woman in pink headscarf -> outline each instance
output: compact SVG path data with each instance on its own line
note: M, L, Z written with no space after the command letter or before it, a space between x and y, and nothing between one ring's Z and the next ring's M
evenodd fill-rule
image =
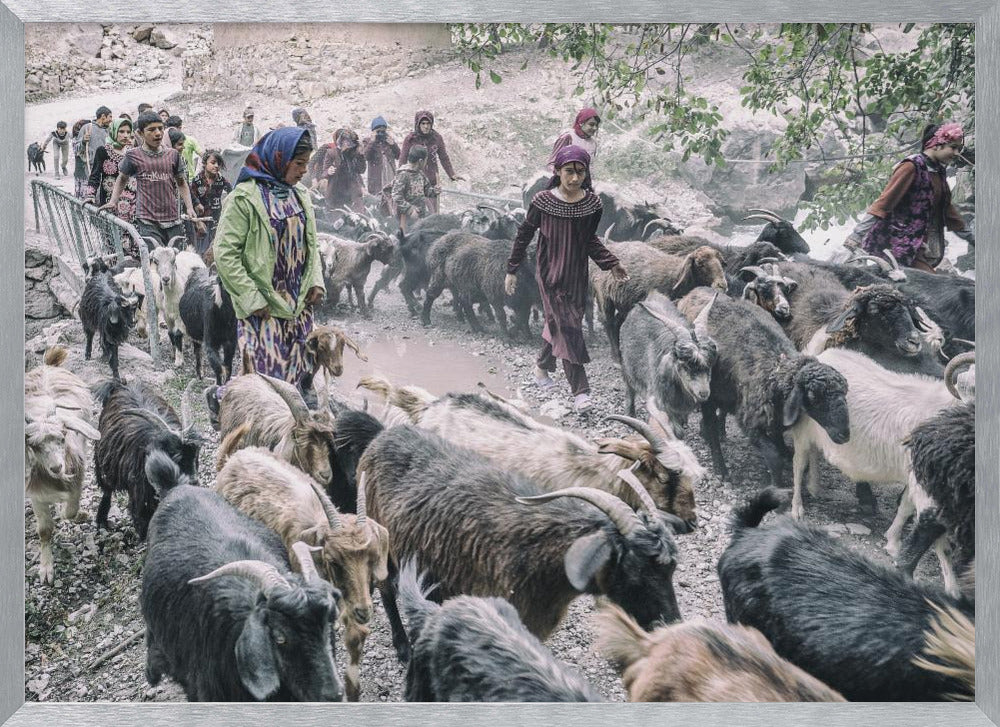
M577 412L590 408L590 389L584 366L589 360L582 329L588 284L588 257L602 270L610 270L615 280L628 280L628 275L618 259L600 241L596 234L602 211L602 203L590 188L590 155L580 147L571 145L560 149L553 160L556 172L546 189L537 193L531 201L525 220L518 230L508 262L504 288L508 295L514 295L517 283L516 273L526 256L528 246L538 230L536 276L544 311L543 346L536 361L535 376L538 387L548 389L555 385L549 374L556 369L556 359L562 359L563 370L570 385Z
M944 256L945 242L943 233L945 226L974 246L974 237L951 202L951 192L947 182L945 169L960 153L964 145L964 134L961 126L956 123L928 125L921 136L921 152L907 157L897 164L887 185L880 196L868 209L866 214L846 242L849 247L861 246L866 252L884 257L886 250L902 265L933 272Z
M573 127L560 135L556 140L546 166L550 171L554 171L554 163L557 153L563 148L569 146L576 146L586 151L592 160L596 155L598 146L596 137L601 120L595 108L584 108L577 115Z

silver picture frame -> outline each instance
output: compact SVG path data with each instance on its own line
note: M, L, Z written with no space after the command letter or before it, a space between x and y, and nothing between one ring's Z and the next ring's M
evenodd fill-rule
M1000 486L1000 379L997 375L1000 337L995 315L1000 309L1000 250L997 246L1000 212L1000 0L898 0L893 3L870 0L707 0L701 3L637 0L617 4L602 0L575 0L561 3L502 0L472 4L459 0L355 0L351 2L230 0L226 3L144 2L109 0L94 4L63 0L3 0L0 10L0 123L0 157L6 170L20 170L24 160L24 24L40 22L137 22L151 19L172 22L437 22L475 21L644 22L690 21L774 22L841 21L900 22L974 22L976 26L977 190L980 246L977 276L981 281L976 317L980 363L977 468L978 565L977 696L975 703L762 704L601 704L571 705L265 704L24 703L24 517L20 438L23 433L23 286L16 263L0 268L0 307L13 317L0 325L0 409L0 462L5 462L0 512L0 722L17 727L91 725L319 725L533 725L617 725L636 727L671 724L735 726L912 727L951 725L973 727L1000 724ZM25 189L21 173L0 174L0 243L15 261L23 248Z

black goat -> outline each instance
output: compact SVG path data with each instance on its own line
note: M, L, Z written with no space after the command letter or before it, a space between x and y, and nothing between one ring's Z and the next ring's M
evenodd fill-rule
M414 292L426 288L429 282L432 268L428 262L428 254L431 247L438 239L447 233L459 230L461 221L453 215L433 215L420 221L405 234L400 230L397 235L399 241L398 248L403 261L403 272L399 287L412 316L419 314L419 307L414 297Z
M767 223L757 237L757 241L770 242L787 255L798 254L807 254L811 251L809 245L795 229L793 224L771 211L760 209L754 209L744 220L762 220Z
M343 687L334 662L333 626L341 593L317 574L308 547L303 542L293 545L303 572L292 573L281 537L264 525L239 512L214 491L186 485L183 473L165 453L155 452L146 465L150 480L160 487L164 502L151 521L140 601L146 625L147 681L155 686L166 673L183 687L189 701L342 701Z
M334 425L332 476L327 492L332 502L341 513L355 513L357 506L357 477L358 463L367 446L382 430L382 425L373 417L365 412L345 408L336 417Z
M968 350L968 346L953 339L975 342L975 281L964 277L938 274L905 267L906 280L896 285L902 292L912 297L929 318L940 326L945 336L944 353L949 359Z
M717 564L728 621L758 628L772 644L779 655L831 686L850 701L923 701L944 699L956 694L968 694L968 687L960 678L914 664L928 648L940 611L954 610L971 620L975 616L972 602L952 598L939 589L921 585L895 569L877 563L818 528L784 515L768 527L757 527L765 514L781 505L786 497L773 489L767 489L735 513L733 539Z
M702 406L702 434L710 448L716 472L723 478L729 478L721 447L726 414L735 413L742 429L766 463L772 484L779 485L789 454L782 435L803 415L810 416L825 429L833 441L840 443L848 441L850 429L846 400L847 382L841 374L812 357L799 354L776 322L766 312L744 300L735 301L718 295L708 317L707 331L717 345L718 355L712 371L710 397ZM700 287L680 301L677 307L689 321L694 321L716 293Z
M146 538L149 522L159 503L156 491L146 476L146 463L155 452L162 452L176 464L185 477L195 478L198 470L198 457L202 441L200 435L191 425L189 398L194 379L185 390L180 419L167 401L149 386L140 382L127 385L111 380L99 386L95 393L103 408L97 425L102 437L94 448L95 479L103 495L95 518L98 526L108 528L108 515L113 491L126 491L129 496L129 506L133 524L141 540Z
M727 272L727 279L729 283L728 293L730 297L746 299L770 313L777 321L787 321L792 315L788 297L798 286L797 281L782 274L771 262L751 265L739 269L738 277L731 277Z
M392 556L396 564L415 557L441 584L441 598L462 594L503 595L516 608L528 631L544 640L561 621L570 602L582 593L602 594L620 605L646 629L659 621L669 622L681 618L672 582L677 557L675 541L645 489L641 514L611 494L588 487L572 487L548 493L526 479L434 434L405 424L382 431L367 448L357 468L367 474L367 514L389 530ZM396 605L395 580L391 567L389 578L380 586L398 657L404 662L409 656L409 647Z
M232 372L232 364L237 345L237 334L236 319L231 297L217 276L211 276L206 268L197 268L192 271L180 300L179 311L187 333L192 340L195 358L195 369L198 379L202 378L201 350L205 347L208 360L216 379L216 384L220 386L228 380Z
M538 639L525 628L513 606L503 598L458 596L439 605L428 600L417 579L415 562L411 560L402 569L399 576L399 595L401 611L405 615L413 653L406 672L406 700L412 702L592 702L604 701L584 678L558 661Z
M137 309L141 306L144 296L140 294L125 295L114 280L106 265L101 261L103 268L98 273L91 272L83 291L79 307L79 314L86 338L85 349L85 359L90 361L92 353L92 344L95 333L99 333L102 349L108 360L113 377L120 380L118 347L127 340L129 333L135 326L135 317Z

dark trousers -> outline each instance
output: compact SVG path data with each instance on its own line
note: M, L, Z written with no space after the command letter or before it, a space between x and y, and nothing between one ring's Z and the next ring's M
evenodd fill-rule
M563 358L562 363L563 369L574 396L590 392L589 382L583 364L573 363ZM553 354L551 344L546 340L536 360L538 367L551 373L556 370L557 360Z
M179 222L173 226L164 228L157 224L137 218L134 223L137 230L141 237L147 238L147 245L152 241L161 246L167 246L172 238L177 237L186 238L186 234L184 226Z

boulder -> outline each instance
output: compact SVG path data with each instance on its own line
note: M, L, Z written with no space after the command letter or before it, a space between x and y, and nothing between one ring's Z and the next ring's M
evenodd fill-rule
M149 39L150 44L158 48L165 50L171 49L178 45L179 41L177 34L163 26L159 26L154 28L151 32Z
M132 33L132 38L138 42L148 42L154 28L153 24L146 24L138 25Z

